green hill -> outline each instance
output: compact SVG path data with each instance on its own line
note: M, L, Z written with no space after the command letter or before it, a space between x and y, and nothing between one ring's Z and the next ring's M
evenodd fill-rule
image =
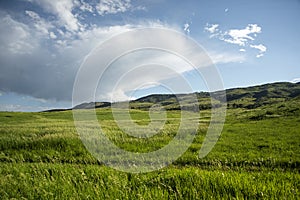
M235 88L226 90L226 98L223 93L217 92L213 92L214 96L220 97L217 99L227 100L227 108L243 108L252 109L262 107L268 105L274 105L279 103L285 103L300 99L300 83L279 82L277 83L272 83L261 85L242 88ZM199 105L199 110L211 109L211 97L209 92L198 92L191 94L152 94L129 102L131 109L139 109L146 110L155 104L159 104L163 106L166 110L180 110L184 105L187 109L194 106L194 102L190 100L192 95L196 95L198 99ZM84 109L101 108L110 107L112 104L108 102L91 102L89 103L84 103L76 106L72 109ZM281 104L281 108L285 107L285 104ZM297 109L293 111L300 111Z
M181 121L181 112L179 108L178 99L182 100L185 107L192 106L191 96L196 94L200 104L200 114L193 112L186 112L192 117L188 119L199 121L199 127L197 131L187 125L183 127L186 134L195 134L195 138L189 147L175 162L164 168L153 172L132 174L110 169L101 158L96 159L85 147L75 125L71 109L63 111L59 110L48 112L0 112L0 199L300 199L300 176L299 172L300 156L300 99L299 92L300 84L286 83L274 83L254 87L230 89L226 91L228 107L222 133L212 150L204 159L198 156L209 126L211 113L210 94L205 92L190 94L170 95L150 95L130 102L130 116L133 123L140 125L146 125L151 122L148 110L153 105L160 104L167 109L166 118L155 120L164 122L164 127L156 130L158 134L145 138L130 136L127 131L132 127L126 118L118 120L125 123L121 129L115 119L109 102L86 103L77 106L73 109L86 109L98 107L94 110L81 110L86 118L81 122L86 133L92 133L100 129L93 124L90 116L96 114L101 129L110 141L123 150L134 153L146 153L161 149L172 141L177 134ZM225 99L220 92L216 92L214 102ZM111 162L117 162L118 154L112 154ZM101 141L92 138L93 143L101 145ZM118 164L126 163L126 156L123 162L118 160ZM153 160L147 162L153 164Z

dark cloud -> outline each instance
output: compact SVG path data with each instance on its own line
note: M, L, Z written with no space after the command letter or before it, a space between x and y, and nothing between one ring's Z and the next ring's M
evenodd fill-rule
M43 44L43 38L37 37L37 35L26 25L16 21L10 16L2 13L0 24L1 27L0 32L1 49L0 54L0 90L4 92L15 92L20 94L31 95L38 98L61 100L70 100L72 85L75 75L76 63L72 63L66 60L57 59L57 56L48 50L48 46Z

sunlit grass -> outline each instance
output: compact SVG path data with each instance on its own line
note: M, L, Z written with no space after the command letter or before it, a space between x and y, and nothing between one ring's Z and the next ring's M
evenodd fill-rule
M255 199L259 198L272 199L294 199L299 197L300 176L299 172L300 150L299 145L300 137L299 128L300 120L295 106L285 102L284 106L278 105L249 110L241 108L228 110L227 117L222 134L213 150L203 160L197 157L207 130L210 118L210 110L201 110L199 119L191 114L190 121L200 119L199 127L192 145L173 165L158 171L144 174L129 174L116 171L104 166L101 161L96 160L86 149L79 138L73 120L72 111L43 113L22 113L0 112L0 196L4 199L14 198L43 199L162 199L225 199L231 198L242 199ZM136 138L127 134L117 126L110 109L98 109L96 112L99 125L109 139L122 149L133 152L149 152L159 149L169 143L176 134L180 121L180 111L168 111L163 128L155 135L149 138ZM131 116L135 124L147 126L151 122L148 110L130 110ZM83 122L87 128L93 129L88 120ZM188 132L190 127L185 127ZM256 118L252 116L264 116Z

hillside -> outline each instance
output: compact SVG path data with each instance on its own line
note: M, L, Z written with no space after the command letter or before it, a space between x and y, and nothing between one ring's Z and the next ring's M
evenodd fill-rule
M235 88L226 90L226 94L227 104L228 108L242 108L251 109L260 107L268 105L274 105L280 103L286 103L295 100L300 101L300 83L279 82L277 83L272 83L261 85L242 88ZM129 102L132 109L139 109L146 110L150 108L153 104L159 104L163 106L167 110L181 110L178 100L179 97L181 99L185 107L193 106L190 100L190 96L194 94L153 94ZM199 103L199 110L211 109L211 100L209 92L198 92L196 93ZM89 103L84 103L76 106L72 109L84 109L101 108L110 107L112 103L106 102L91 102ZM218 96L219 91L214 93ZM218 99L226 99L222 97ZM296 111L300 111L297 108Z
M203 158L199 158L199 152L207 136L207 132L211 123L211 109L201 110L197 118L191 112L189 123L199 122L199 127L196 132L191 125L182 126L185 134L195 136L188 149L171 164L161 169L146 173L128 173L110 168L105 157L97 157L88 150L84 144L84 137L78 132L71 108L67 111L58 110L51 112L0 112L0 193L1 199L157 199L299 199L300 193L300 176L299 172L300 156L299 142L300 138L300 107L299 84L285 83L276 83L252 87L231 89L227 90L228 108L222 132L217 142L209 154ZM127 152L147 154L162 149L175 140L179 128L182 123L182 113L179 109L178 103L174 95L150 95L130 102L131 108L140 108L130 110L130 116L133 122L138 125L147 125L152 122L148 110L150 106L159 103L168 109L166 118L154 119L165 124L162 128L151 128L157 132L154 136L144 138L136 137L129 134L128 130L132 130L132 124L125 118L116 120L109 103L101 102L80 104L73 109L85 109L97 106L95 113L101 128L95 127L93 119L87 118L79 122L87 135L100 129L113 144ZM109 163L117 163L117 166L137 166L128 162L129 156L119 160L119 155L101 148L107 148L107 143L92 137L91 142L97 146L100 153L109 153ZM210 106L210 98L208 93L197 93L201 107ZM185 106L189 105L190 94L181 94L176 97L183 99ZM144 163L153 165L157 163L164 164L152 158ZM88 116L95 112L82 111ZM163 154L168 158L173 153ZM146 134L142 129L140 135Z

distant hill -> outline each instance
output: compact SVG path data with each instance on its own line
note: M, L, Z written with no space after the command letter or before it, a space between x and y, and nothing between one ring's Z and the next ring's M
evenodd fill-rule
M230 107L236 108L237 107L254 108L259 107L265 105L288 101L294 99L300 99L300 83L278 82L280 83L274 83L266 84L258 86L254 86L245 88L240 88L230 89L226 90L226 95L229 108Z
M99 108L110 107L111 105L111 103L109 102L92 102L88 103L84 103L76 106L72 109L84 109Z
M300 100L300 83L278 82L280 83L273 83L261 85L242 88L235 88L226 90L226 97L228 108L246 108L250 109L255 108L266 105L293 100ZM138 99L131 102L132 107L137 108L144 108L152 104L159 103L167 109L180 109L178 102L175 95L168 95L160 94L158 95L151 95L144 97ZM211 100L209 92L201 92L199 93L194 93L197 95L200 105L200 109L211 109ZM187 99L187 105L188 103L188 96L191 94L181 94L177 97ZM219 92L213 92L216 94Z
M300 83L279 82L277 83L272 83L242 88L235 88L226 90L226 98L223 97L217 98L223 100L227 99L227 104L228 108L243 108L250 109L257 108L263 106L294 100L300 101ZM199 103L199 110L207 109L211 109L211 100L210 93L206 92L198 92L191 94L154 94L143 97L129 102L132 109L149 109L152 105L157 104L163 105L165 109L170 110L178 110L184 107L189 108L187 107L193 106L191 100L191 95L196 95L198 99ZM82 109L103 108L110 107L112 104L109 102L91 102L89 103L84 103L76 106L71 109ZM60 111L63 109L56 109L54 110L48 110L51 111ZM181 107L179 104L178 99L182 100L181 101ZM219 91L213 93L218 95Z

